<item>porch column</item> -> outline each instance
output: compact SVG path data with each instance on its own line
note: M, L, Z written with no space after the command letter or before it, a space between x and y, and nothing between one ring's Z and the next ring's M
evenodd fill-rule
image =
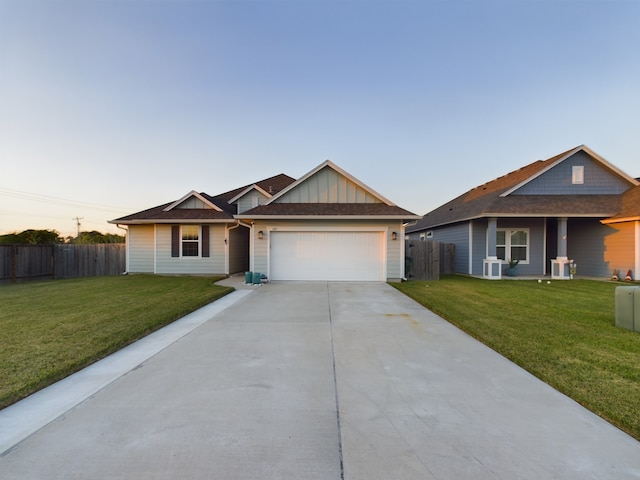
M488 218L487 252L487 258L483 260L483 277L490 279L501 279L502 262L497 257L497 218Z
M561 217L557 219L557 228L558 232L557 243L557 256L555 260L551 260L551 279L559 279L563 280L572 278L570 270L570 265L572 261L568 259L567 252L567 217Z
M558 227L557 250L557 258L567 258L567 217L563 217L558 219Z
M497 240L497 218L493 217L488 219L488 237L487 241L488 243L487 248L488 254L488 258L497 258L496 248Z

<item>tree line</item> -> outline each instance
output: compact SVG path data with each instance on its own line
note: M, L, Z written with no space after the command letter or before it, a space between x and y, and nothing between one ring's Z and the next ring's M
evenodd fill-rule
M29 229L18 233L13 233L0 235L0 243L5 244L60 244L64 243L75 244L92 244L121 243L125 243L125 236L116 234L102 233L97 231L81 232L76 237L70 236L64 238L55 230L41 230Z

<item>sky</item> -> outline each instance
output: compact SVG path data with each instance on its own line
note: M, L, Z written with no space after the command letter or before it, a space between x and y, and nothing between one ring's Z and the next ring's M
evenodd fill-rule
M583 143L629 175L640 178L640 0L477 0L473 1L345 0L0 0L0 234L36 229L55 229L65 237L81 231L124 233L107 221L181 198L191 190L216 195L283 172L297 179L328 159L399 206L422 215L474 187L540 159L546 159Z

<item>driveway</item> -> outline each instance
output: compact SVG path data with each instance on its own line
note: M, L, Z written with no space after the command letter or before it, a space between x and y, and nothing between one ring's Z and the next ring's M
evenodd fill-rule
M640 443L600 419L384 283L273 283L258 287L132 369L0 456L1 479L342 479L640 479Z

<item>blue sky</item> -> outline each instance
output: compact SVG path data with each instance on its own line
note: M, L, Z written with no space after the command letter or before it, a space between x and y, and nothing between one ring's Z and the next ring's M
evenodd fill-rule
M422 215L475 186L533 162L584 143L631 176L640 177L640 1L352 1L43 0L0 0L0 234L31 228L53 228L65 235L75 234L75 217L82 217L82 230L118 231L108 220L177 199L191 190L217 194L281 172L298 178L328 158L400 206Z

